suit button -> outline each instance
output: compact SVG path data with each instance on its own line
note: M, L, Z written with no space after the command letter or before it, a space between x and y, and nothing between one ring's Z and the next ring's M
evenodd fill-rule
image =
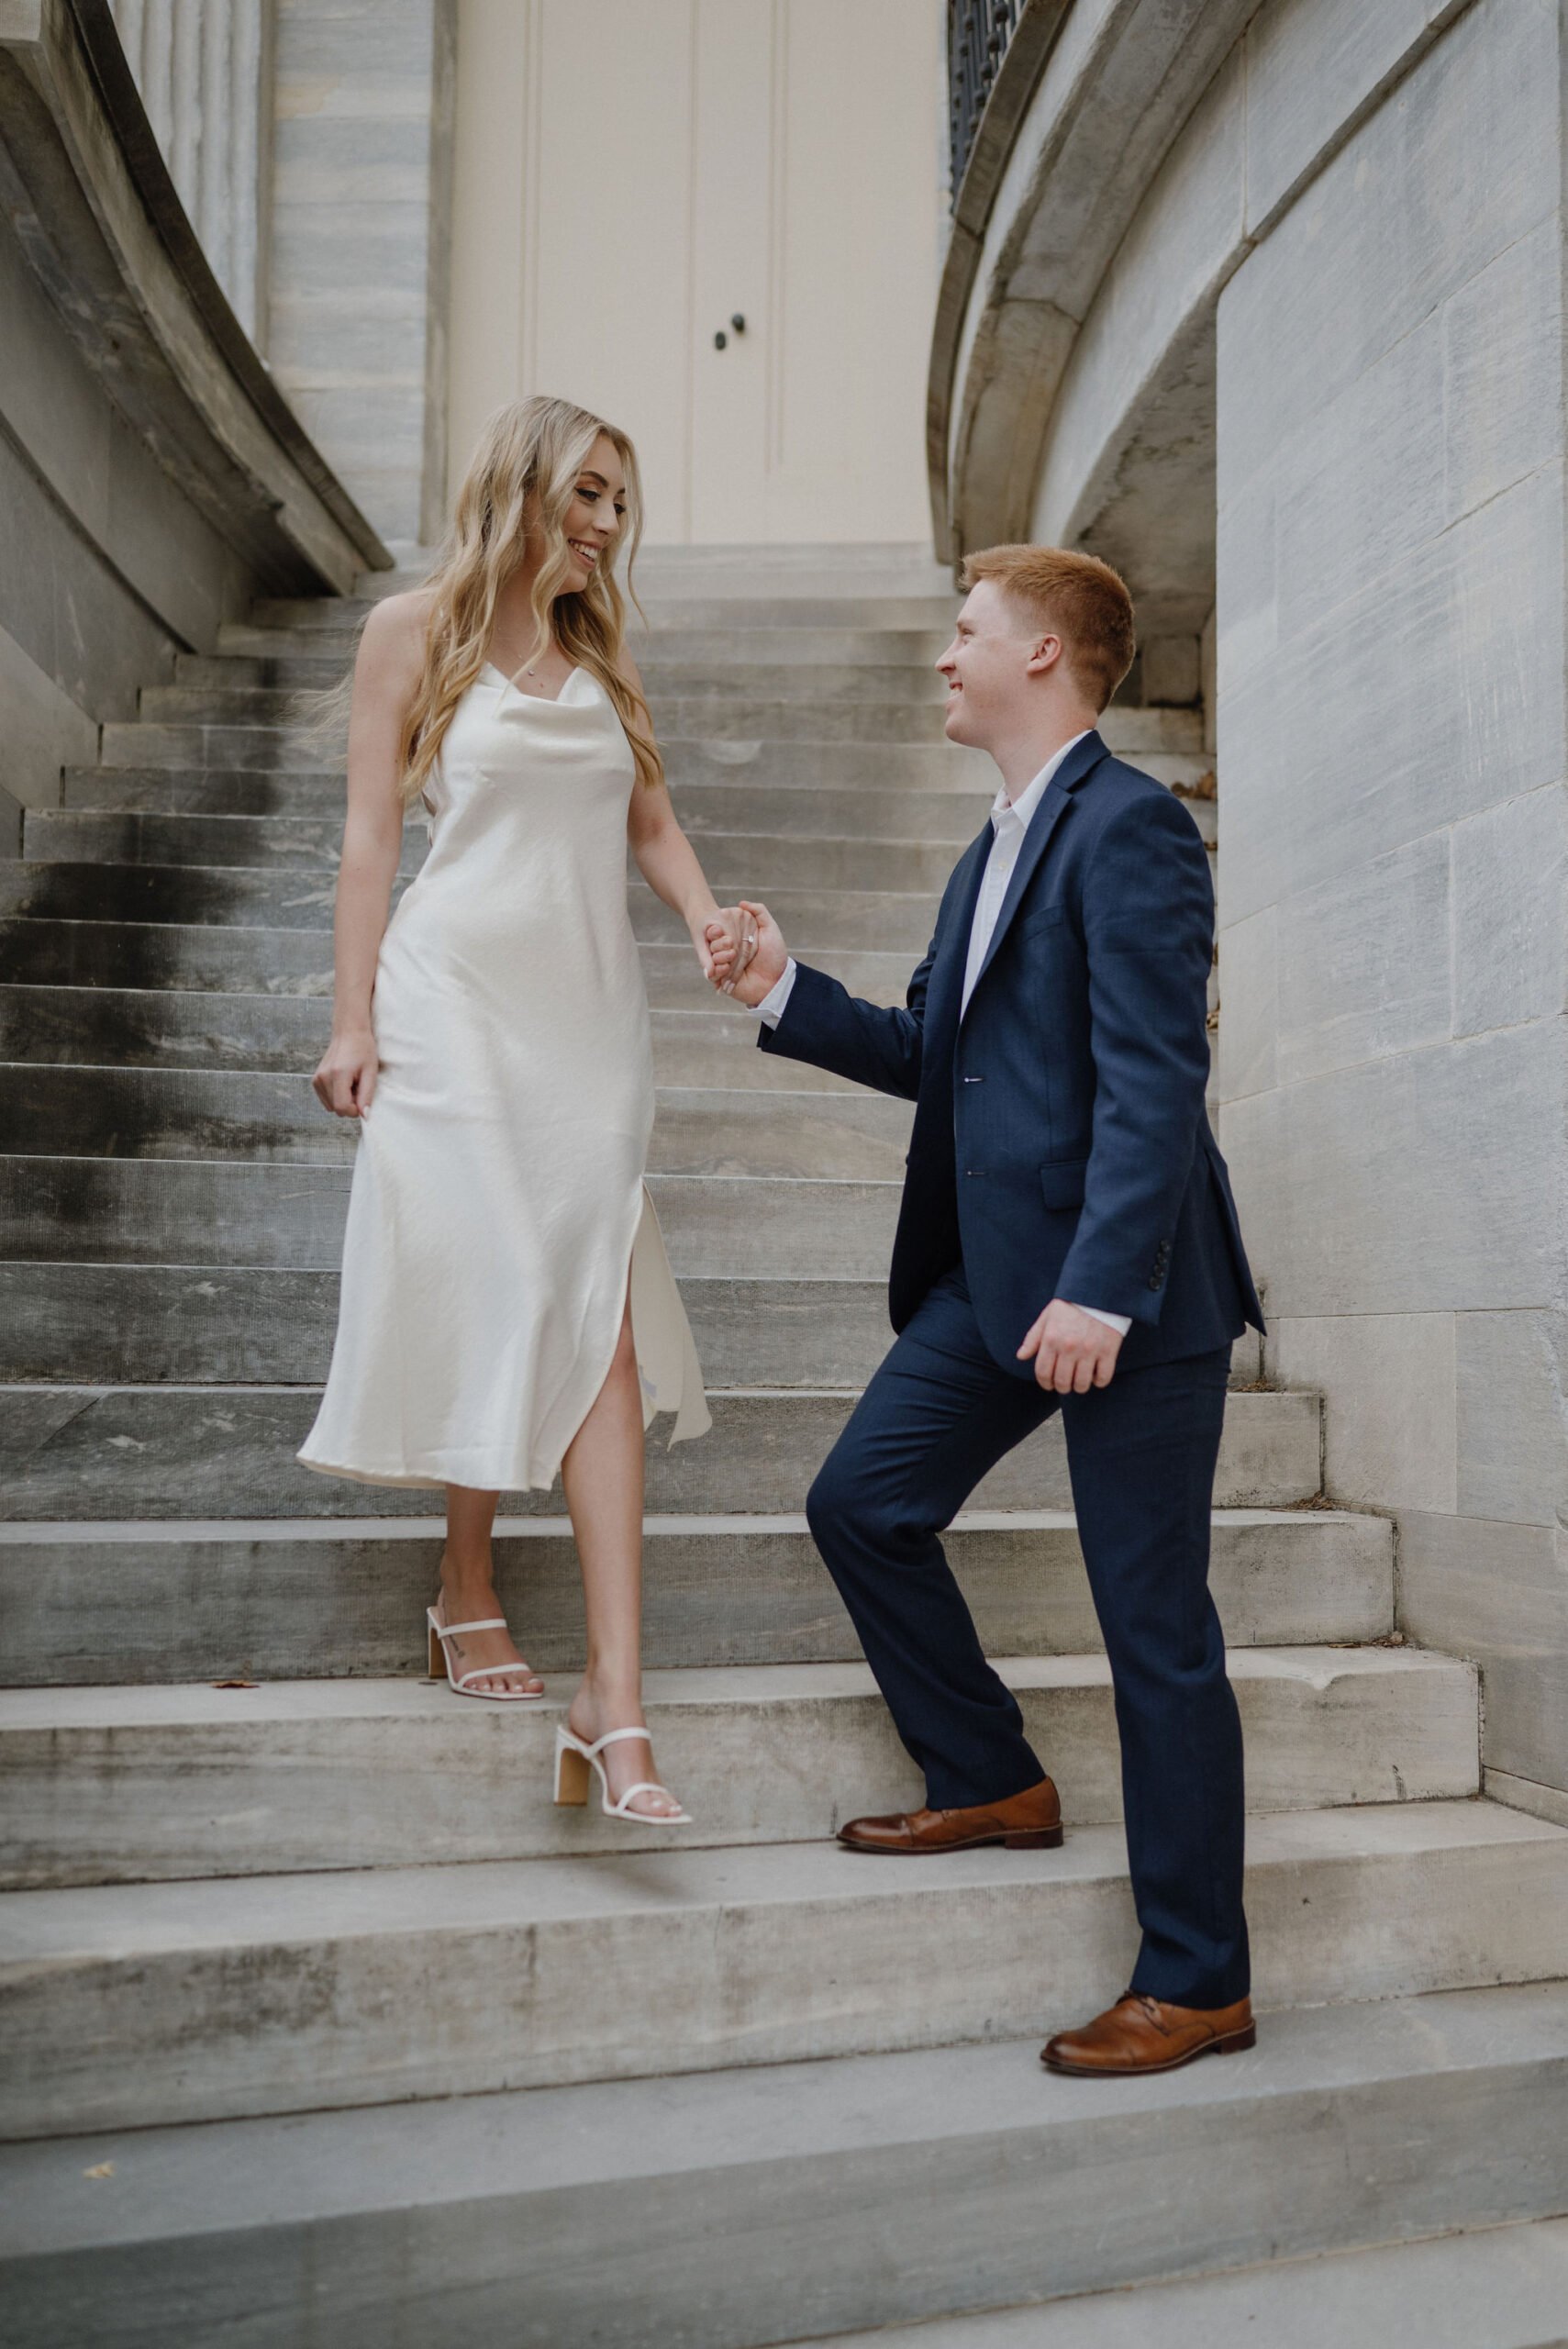
M1162 1285L1161 1276L1157 1274L1151 1276L1147 1284L1148 1287L1151 1291L1158 1291Z

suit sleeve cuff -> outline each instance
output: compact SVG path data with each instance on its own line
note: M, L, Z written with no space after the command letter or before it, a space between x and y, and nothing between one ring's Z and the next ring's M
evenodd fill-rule
M1125 1337L1131 1326L1131 1317L1086 1306L1082 1306L1078 1308L1086 1313L1092 1318L1115 1330L1119 1334Z
M797 966L792 956L787 962L784 973L770 991L756 1006L759 1017L769 1030L776 1029L786 1008L794 987Z

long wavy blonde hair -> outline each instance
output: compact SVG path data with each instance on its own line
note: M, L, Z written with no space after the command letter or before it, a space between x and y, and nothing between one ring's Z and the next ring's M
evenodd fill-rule
M419 800L458 705L486 659L500 590L525 559L530 529L543 539L543 555L532 584L530 604L538 632L528 660L536 659L554 637L568 658L600 683L623 722L643 785L661 785L664 772L646 703L620 670L626 634L626 601L613 572L619 539L603 551L584 589L562 594L571 562L563 525L579 477L601 435L613 442L626 476L628 584L642 527L642 502L636 451L624 431L571 402L539 395L498 409L487 422L459 493L452 524L426 586L429 599L422 674L404 723L401 785L406 805Z

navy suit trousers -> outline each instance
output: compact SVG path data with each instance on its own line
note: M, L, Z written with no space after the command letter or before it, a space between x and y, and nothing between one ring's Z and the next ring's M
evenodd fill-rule
M1226 1675L1223 1634L1207 1585L1212 1487L1225 1405L1229 1348L1118 1373L1106 1387L1061 1398L1003 1372L984 1344L962 1268L932 1287L875 1374L808 1496L807 1519L908 1752L924 1771L932 1808L962 1808L1015 1795L1047 1774L1026 1739L1018 1705L987 1660L939 1537L989 1468L1061 1408L1078 1525L1092 1595L1110 1663L1120 1743L1127 1843L1142 1944L1130 1987L1198 2009L1228 2005L1249 1991L1248 1940L1242 1906L1243 1770L1240 1715Z

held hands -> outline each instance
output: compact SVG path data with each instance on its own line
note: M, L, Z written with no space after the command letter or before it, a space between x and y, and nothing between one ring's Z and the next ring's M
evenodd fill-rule
M379 1071L379 1054L373 1030L369 1026L334 1035L313 1077L313 1089L324 1107L339 1117L361 1117L372 1104Z
M1110 1383L1122 1341L1121 1333L1062 1298L1054 1298L1038 1318L1017 1353L1019 1361L1033 1357L1036 1381L1046 1391L1083 1394Z
M709 922L705 940L716 963L724 941L733 934L744 938L747 950L719 975L710 971L714 985L747 1008L754 1008L771 992L787 967L788 954L782 935L765 906L743 900L737 907L723 909L717 919Z
M721 992L731 993L755 953L757 925L744 909L739 907L720 909L700 931L693 930L694 941L705 976Z

